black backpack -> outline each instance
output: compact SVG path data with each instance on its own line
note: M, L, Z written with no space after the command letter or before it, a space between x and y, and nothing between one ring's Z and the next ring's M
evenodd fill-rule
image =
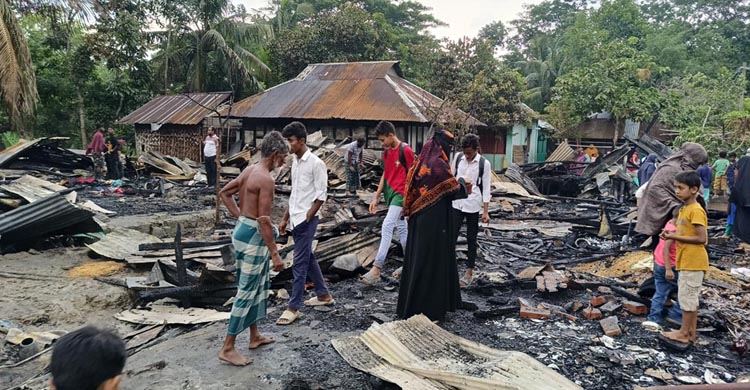
M485 158L482 156L480 156L478 178L476 182L476 186L478 187L481 195L483 189L483 178L485 166ZM459 163L460 163L461 159L464 155L462 152L456 154L455 160L454 175L457 175Z
M407 171L408 171L407 162L405 156L405 148L408 144L404 143L406 142L402 142L400 143L399 152L399 161L402 167ZM390 149L386 149L384 152L384 158L387 158L389 150Z

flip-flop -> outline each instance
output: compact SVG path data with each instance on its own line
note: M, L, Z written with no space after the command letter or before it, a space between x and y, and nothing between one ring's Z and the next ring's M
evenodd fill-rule
M360 282L366 285L373 285L377 284L380 280L381 279L380 277L376 277L368 273L363 275L359 278Z
M403 267L400 267L394 271L392 275L393 278L397 280L401 280L400 279L402 273Z
M314 297L304 301L304 305L309 306L330 306L335 304L335 300L332 298L331 300L327 301L322 301L317 298L319 297Z
M289 325L296 321L296 320L302 316L302 313L298 311L295 313L287 309L287 310L284 311L280 317L276 322L277 325L283 325L281 326Z
M659 334L658 337L659 341L664 345L672 349L682 352L684 352L691 348L691 343L683 343L679 341L670 339L662 334Z

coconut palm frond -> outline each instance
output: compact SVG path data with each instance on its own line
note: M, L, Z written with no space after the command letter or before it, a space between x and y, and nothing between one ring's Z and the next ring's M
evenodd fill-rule
M234 50L239 57L245 61L254 68L259 70L263 75L270 75L271 71L270 67L254 54L250 52L245 48L239 47Z
M38 97L35 76L30 52L25 38L12 9L7 0L0 0L0 97L13 126L23 131L24 118L33 114Z

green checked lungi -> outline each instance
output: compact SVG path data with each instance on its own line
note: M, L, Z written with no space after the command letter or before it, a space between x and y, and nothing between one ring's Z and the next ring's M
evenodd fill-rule
M356 192L360 185L360 180L359 167L360 166L356 165L353 172L348 166L347 169L347 190L351 192Z
M232 239L237 261L237 277L238 291L233 304L227 334L234 337L259 321L266 318L267 301L269 294L270 283L269 270L269 250L262 238L257 221L244 217L240 217L234 229ZM274 235L278 234L275 228Z

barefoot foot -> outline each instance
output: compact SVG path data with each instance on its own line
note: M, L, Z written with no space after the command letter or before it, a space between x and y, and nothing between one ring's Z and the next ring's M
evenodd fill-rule
M218 356L220 360L235 366L244 366L248 365L252 363L252 359L248 359L239 353L234 349L229 350L222 350Z
M270 344L275 342L275 339L263 337L264 336L260 336L257 338L252 338L250 341L249 345L249 349L256 349L263 345L265 345Z

